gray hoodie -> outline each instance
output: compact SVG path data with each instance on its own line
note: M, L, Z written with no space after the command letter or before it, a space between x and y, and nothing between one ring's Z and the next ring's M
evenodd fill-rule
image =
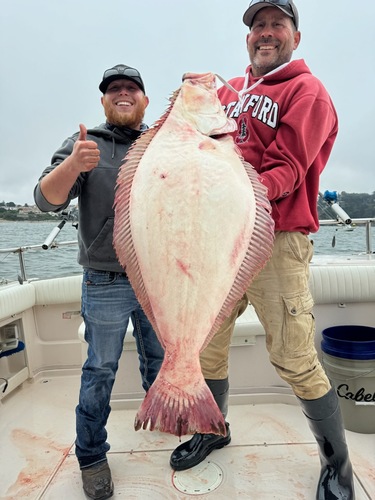
M58 212L65 209L70 204L71 200L78 197L78 240L79 246L78 261L82 266L105 271L124 272L117 259L113 246L114 198L116 181L119 169L130 146L148 126L142 124L142 131L125 128L118 128L107 123L87 131L87 139L95 141L100 151L100 161L97 167L91 171L81 173L73 186L65 203L57 206L48 202L43 195L40 188L40 180L57 166L72 153L74 144L78 137L77 133L65 140L61 147L56 151L52 158L51 165L44 170L34 191L35 203L42 212Z

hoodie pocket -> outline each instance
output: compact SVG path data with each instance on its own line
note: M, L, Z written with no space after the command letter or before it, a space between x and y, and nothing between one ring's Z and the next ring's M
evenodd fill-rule
M112 217L107 219L105 223L97 236L88 249L89 262L95 261L96 262L113 262L116 258L114 249L113 244L113 234L114 218Z

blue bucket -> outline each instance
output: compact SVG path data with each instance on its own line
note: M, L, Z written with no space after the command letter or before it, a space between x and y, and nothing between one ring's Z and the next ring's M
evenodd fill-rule
M337 393L342 413L345 428L354 432L367 433L375 433L375 328L356 325L346 325L327 328L322 333L323 339L321 343L322 353L322 364Z
M322 350L328 354L338 357L347 359L366 360L375 359L375 328L366 326L352 325L345 325L326 328L322 333L323 339L321 343Z

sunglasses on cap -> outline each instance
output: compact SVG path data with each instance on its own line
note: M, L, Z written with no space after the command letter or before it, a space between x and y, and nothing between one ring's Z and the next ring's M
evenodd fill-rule
M298 30L299 18L298 12L293 2L289 0L252 0L250 3L248 8L244 15L244 20L245 24L249 25L245 20L247 16L246 15L252 7L260 3L264 4L268 4L271 6L276 6L287 9L285 11L290 11L295 25ZM252 20L254 18L251 18L251 22Z
M135 77L141 78L140 73L136 69L128 67L119 67L115 68L109 69L105 71L103 76L103 80L109 77L121 75L121 76L125 76L130 78Z
M98 88L104 93L105 93L109 84L113 81L117 79L122 77L131 80L139 86L144 93L145 91L143 81L139 72L137 69L128 66L122 65L118 65L114 67L109 69L104 72L102 81Z

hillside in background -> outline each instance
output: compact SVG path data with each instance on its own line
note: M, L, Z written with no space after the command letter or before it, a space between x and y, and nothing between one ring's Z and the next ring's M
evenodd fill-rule
M4 202L0 202L0 220L15 221L23 221L27 220L32 221L36 221L55 220L60 217L58 214L47 212L49 213L43 213L35 206L30 206L26 204L23 206L17 205L13 202L6 202L2 201Z
M364 193L348 193L344 191L338 194L338 203L352 219L361 218L375 218L375 190L372 194ZM9 221L26 220L34 221L45 220L53 220L59 217L59 214L51 213L42 213L35 205L31 206L27 205L17 205L13 202L8 202L2 201L0 204L0 219ZM335 215L327 204L321 200L318 201L318 213L321 220L336 218Z

